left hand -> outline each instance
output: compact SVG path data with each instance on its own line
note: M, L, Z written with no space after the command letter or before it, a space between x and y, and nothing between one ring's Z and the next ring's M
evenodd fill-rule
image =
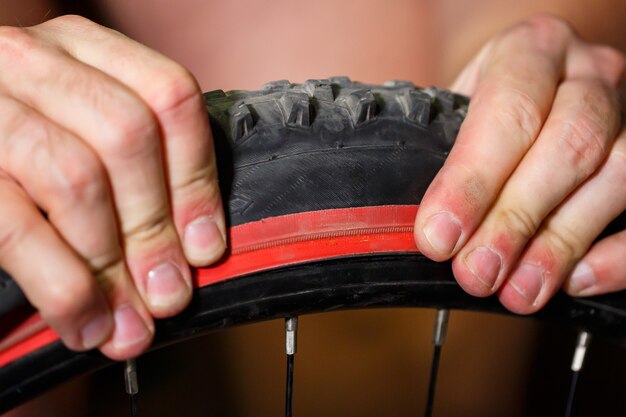
M590 295L626 288L626 275L623 258L626 253L626 230L592 245L593 241L610 222L626 209L626 128L622 130L618 89L626 61L624 54L607 46L593 45L582 41L567 23L552 16L536 16L516 25L489 42L461 74L451 89L472 96L468 114L448 159L423 198L416 221L415 238L419 248L429 258L439 261L453 258L453 271L460 285L473 296L487 296L497 292L502 305L514 312L524 314L538 311L562 285L571 295Z

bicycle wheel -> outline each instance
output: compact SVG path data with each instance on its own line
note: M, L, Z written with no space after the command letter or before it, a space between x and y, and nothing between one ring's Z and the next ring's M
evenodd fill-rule
M494 298L479 299L466 295L453 280L449 263L435 263L420 255L413 239L413 221L422 196L449 152L467 109L468 99L438 88L419 89L408 82L394 81L381 86L354 83L344 76L324 80L310 80L298 86L287 81L271 82L258 91L209 92L205 96L218 156L220 182L229 222L229 253L216 265L196 271L194 296L191 305L179 316L158 322L155 348L235 324L332 310L371 307L416 306L477 310L508 314ZM13 282L5 278L0 288L2 323L0 330L0 412L8 410L35 395L74 376L113 363L96 352L76 353L67 350L24 302ZM626 340L626 294L618 294L577 300L560 293L534 317L612 337L620 341Z

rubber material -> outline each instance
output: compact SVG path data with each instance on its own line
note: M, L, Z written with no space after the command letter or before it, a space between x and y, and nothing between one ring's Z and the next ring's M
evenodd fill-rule
M210 92L205 95L218 157L220 181L231 231L282 216L296 215L300 224L306 216L320 217L319 228L330 220L329 213L338 211L373 210L377 207L416 206L450 150L467 107L467 98L434 88L421 90L406 82L392 82L382 86L356 84L343 76L326 80L311 80L299 86L282 81L270 83L257 92ZM481 299L467 296L454 281L449 263L435 263L410 250L390 250L379 254L363 248L363 252L343 252L307 259L305 263L280 262L271 266L238 272L240 278L211 279L216 269L199 270L198 277L209 277L195 292L191 306L181 315L158 323L156 347L234 324L321 311L368 307L414 306L457 308L506 313L495 298ZM111 363L97 353L71 353L57 341L49 343L0 367L0 412L7 410L42 391L75 375ZM535 317L591 331L621 340L626 339L626 295L618 294L577 300L560 293ZM0 341L32 312L22 307L3 314ZM367 237L375 243L384 241L386 234ZM355 228L358 222L353 218L345 227ZM4 293L0 292L0 306L5 304ZM405 236L412 231L402 229Z
M27 305L27 300L17 285L6 272L0 269L0 318L1 318L11 312Z

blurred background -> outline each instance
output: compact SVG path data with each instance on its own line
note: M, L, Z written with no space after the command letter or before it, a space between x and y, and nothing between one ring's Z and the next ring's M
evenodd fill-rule
M408 79L419 85L447 86L486 41L513 23L538 12L550 12L567 18L588 41L607 43L626 51L626 5L623 0L584 1L576 0L530 0L514 2L495 0L458 1L454 0L330 0L308 1L268 0L111 0L54 2L50 0L0 0L0 25L29 26L64 13L79 13L116 29L178 61L193 72L203 90L256 89L269 80L288 79L294 82L343 74L360 81L377 84L389 79ZM414 416L423 413L431 354L432 311L413 309L346 312L301 317L294 409L297 416ZM575 334L526 320L455 311L451 317L448 343L444 346L435 416L549 416L562 414L569 380L568 370ZM275 416L283 414L284 366L283 321L274 321L226 330L174 347L140 358L141 416ZM128 404L123 392L121 368L117 367L58 389L21 409L20 416L99 416L128 415ZM601 341L593 345L580 386L577 415L624 415L626 409L623 393L626 382L624 350Z

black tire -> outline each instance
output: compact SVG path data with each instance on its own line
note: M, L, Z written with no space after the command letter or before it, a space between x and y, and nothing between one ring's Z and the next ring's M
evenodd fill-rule
M267 84L259 91L210 92L205 95L217 150L221 187L231 227L282 215L331 209L378 206L417 205L448 154L467 109L468 99L438 88L418 89L408 82L393 82L380 86L354 83L343 76L326 80L311 80L298 86L283 80ZM159 322L154 348L233 324L313 312L362 307L423 306L480 310L508 314L494 298L480 299L467 296L454 281L449 263L435 263L416 253L381 253L313 261L250 274L197 289L191 305L181 316ZM97 353L72 353L56 341L0 368L0 413L71 377L112 363ZM577 300L560 293L535 317L594 332L622 341L626 340L626 295L618 294ZM23 299L12 282L0 277L0 311L4 324L26 313Z

